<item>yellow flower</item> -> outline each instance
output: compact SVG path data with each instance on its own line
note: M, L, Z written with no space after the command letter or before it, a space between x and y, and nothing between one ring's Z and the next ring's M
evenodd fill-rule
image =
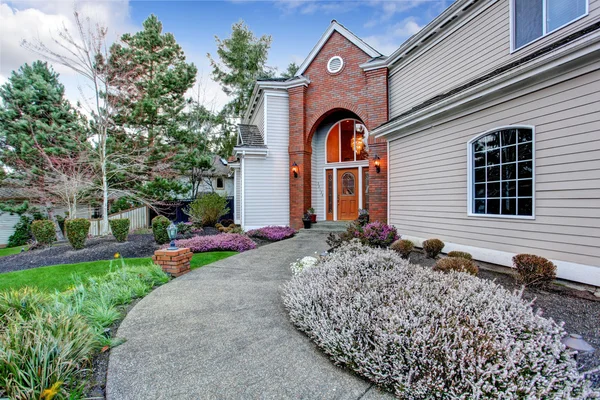
M115 253L114 256L115 260L116 259L120 258L120 254L119 253Z
M42 393L41 395L41 399L50 400L51 400L59 393L59 389L63 382L61 381L57 381L56 383L52 385L49 389L45 389Z

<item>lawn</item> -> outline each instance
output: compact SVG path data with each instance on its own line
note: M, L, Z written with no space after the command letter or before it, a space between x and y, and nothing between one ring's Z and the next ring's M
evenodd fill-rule
M28 246L18 246L16 247L4 248L0 248L0 257L2 257L20 253L22 248L26 248L24 249L27 250Z
M111 260L101 261L87 262L75 264L65 264L0 274L0 290L13 289L18 289L27 286L32 286L44 291L63 291L73 284L77 278L83 279L93 276L100 276L108 273L111 269ZM195 269L238 253L227 251L216 252L198 253L194 255L191 261L191 269ZM137 266L152 262L150 257L145 258L133 258L125 259L124 262L130 266ZM118 268L121 264L121 260L114 260L112 263L112 269Z

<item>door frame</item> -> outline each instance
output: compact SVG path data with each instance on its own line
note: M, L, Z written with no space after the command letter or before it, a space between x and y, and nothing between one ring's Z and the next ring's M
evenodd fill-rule
M338 169L347 169L358 168L358 206L359 210L363 208L363 171L369 168L369 164L368 159L360 162L347 162L331 164L327 164L323 169L323 186L325 189L323 195L323 202L324 220L331 221L338 221L338 206L337 208L338 186L337 173ZM331 170L333 174L333 214L332 219L328 219L327 212L327 196L328 192L327 179L327 170Z

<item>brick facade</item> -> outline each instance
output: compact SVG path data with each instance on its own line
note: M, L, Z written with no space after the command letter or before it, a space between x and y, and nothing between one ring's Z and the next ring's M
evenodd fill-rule
M289 88L289 127L290 143L289 147L290 165L290 225L299 229L302 225L301 216L311 205L311 173L312 137L323 120L336 111L349 110L358 116L370 131L388 120L388 77L387 68L364 72L359 66L372 58L335 30L303 74L310 80L310 85ZM387 221L387 146L384 140L369 139L370 152L369 185L370 212L372 220ZM344 61L343 69L335 74L328 73L327 62L334 56L340 56ZM376 154L381 158L381 173L377 173L371 157ZM291 172L291 165L295 162L299 167L299 175L296 179Z

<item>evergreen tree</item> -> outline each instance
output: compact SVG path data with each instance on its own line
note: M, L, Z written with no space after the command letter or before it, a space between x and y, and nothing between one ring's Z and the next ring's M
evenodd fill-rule
M283 72L281 76L284 78L293 78L297 72L299 68L299 67L295 62L291 62L288 66L286 70L286 71Z
M234 98L225 106L224 111L232 117L239 118L245 111L248 106L255 82L258 78L274 76L273 70L265 65L271 43L271 36L264 35L257 39L242 20L232 26L232 32L230 37L222 40L216 36L218 63L209 53L208 55L213 69L212 74L214 80L220 83L224 92Z

